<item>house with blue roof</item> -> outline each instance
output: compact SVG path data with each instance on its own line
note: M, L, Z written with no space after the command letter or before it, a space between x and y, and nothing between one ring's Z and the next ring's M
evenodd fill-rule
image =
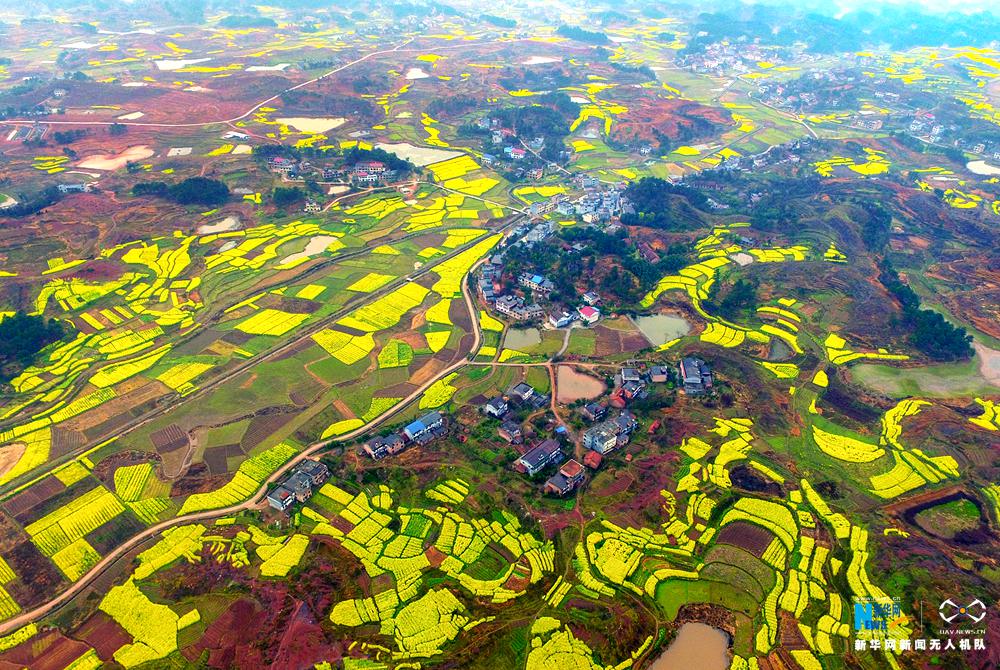
M435 436L438 431L444 427L444 417L440 412L434 411L426 414L406 426L403 430L403 436L407 441L420 443L424 443Z
M544 293L550 293L554 288L554 284L547 278L541 275L524 272L518 278L519 284L533 291L538 291Z

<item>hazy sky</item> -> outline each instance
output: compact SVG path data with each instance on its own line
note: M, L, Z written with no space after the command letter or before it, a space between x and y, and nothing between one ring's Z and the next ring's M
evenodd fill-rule
M932 12L945 12L952 11L969 12L990 11L996 13L998 9L996 0L837 0L833 4L842 7L845 11L853 9L872 9L882 5L904 7L918 5L925 11Z

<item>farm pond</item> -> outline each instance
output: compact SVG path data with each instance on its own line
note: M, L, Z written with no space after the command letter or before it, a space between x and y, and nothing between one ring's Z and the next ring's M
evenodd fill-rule
M556 373L557 387L557 395L556 400L561 403L570 403L580 400L589 400L603 394L606 388L603 382L591 376L578 372L568 365L559 365Z
M682 625L676 637L665 652L649 666L649 670L690 670L696 668L700 670L725 670L730 666L729 649L729 636L724 632L706 624L690 622Z
M535 346L541 343L541 331L537 328L512 328L507 331L504 342L504 346L511 349L522 350Z
M691 327L687 320L680 316L672 314L654 314L656 315L642 316L634 319L636 325L653 346L658 346L685 335L690 332Z

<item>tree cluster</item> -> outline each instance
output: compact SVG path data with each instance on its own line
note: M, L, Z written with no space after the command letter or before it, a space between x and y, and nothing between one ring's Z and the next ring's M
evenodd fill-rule
M716 313L728 320L746 319L755 312L757 304L757 295L758 283L748 280L739 278L720 301L717 296L718 290L718 284L713 284L708 300L704 301L705 309Z
M65 145L73 142L83 137L87 134L87 131L83 129L70 129L72 130L56 131L53 133L53 137L56 143Z
M671 196L683 196L693 207L704 208L707 204L707 197L698 190L685 185L673 184L657 177L646 177L630 184L625 192L625 196L634 207L634 213L626 213L621 218L623 225L640 226L672 231L683 230L689 227L689 222L686 217L679 217Z
M283 208L301 201L305 198L305 192L300 187L276 187L273 191L272 198L276 207Z
M973 337L968 335L964 327L956 327L937 312L921 308L920 298L909 286L900 280L898 274L889 261L885 259L880 266L879 280L901 304L903 312L897 324L907 331L910 344L931 359L942 361L951 361L969 358L975 353L971 346Z
M49 185L36 195L31 198L23 200L14 205L5 208L0 211L0 216L18 218L30 216L57 202L61 199L62 194L55 185Z
M163 198L182 205L190 205L194 204L211 206L221 204L228 200L230 193L225 183L209 178L199 176L189 178L172 185L162 181L148 181L135 184L132 189L132 196L150 196Z
M562 25L556 30L557 34L563 37L590 44L602 45L610 43L610 40L604 32L588 31L582 28L574 26Z
M517 23L515 20L496 16L489 14L484 14L480 16L480 18L490 24L503 28L512 29L516 27Z
M66 334L64 327L60 322L39 316L29 316L21 310L0 321L0 381L5 382L18 375L26 367L32 363L37 353L50 344L61 340Z

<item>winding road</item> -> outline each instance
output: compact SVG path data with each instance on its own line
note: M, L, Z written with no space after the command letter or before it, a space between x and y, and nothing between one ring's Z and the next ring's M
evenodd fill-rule
M485 258L479 260L470 270L462 282L463 297L473 325L474 342L466 359L457 361L428 380L399 403L369 423L345 434L312 444L275 471L249 499L241 503L224 508L193 513L167 520L145 529L111 551L66 590L43 604L0 623L0 635L6 635L23 626L42 618L70 601L113 564L145 541L172 527L218 518L255 508L266 494L268 488L298 464L334 444L348 442L368 433L407 407L421 396L427 388L437 381L469 364L469 357L477 351L482 341L482 335L476 305L469 288L468 277L484 262Z

